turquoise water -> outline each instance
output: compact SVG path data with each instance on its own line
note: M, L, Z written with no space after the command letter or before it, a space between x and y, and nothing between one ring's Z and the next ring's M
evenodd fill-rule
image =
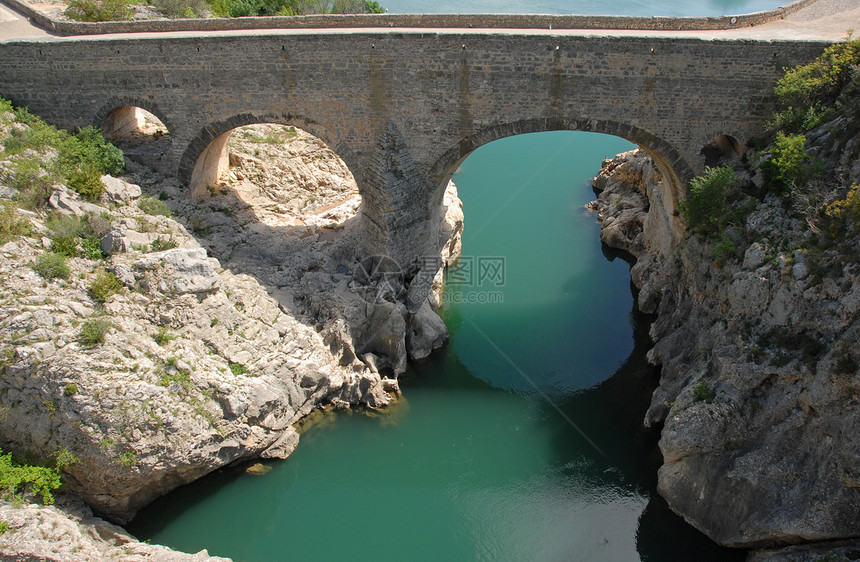
M442 313L451 330L451 343L441 352L413 367L402 380L404 399L387 415L342 414L305 433L295 454L260 477L229 469L174 492L143 511L129 528L140 538L194 552L206 547L210 553L245 561L292 560L532 560L537 561L730 560L738 557L719 548L670 513L653 489L660 460L655 435L641 429L641 420L659 375L643 358L648 348L647 321L634 312L627 263L600 245L597 221L582 206L593 197L589 182L604 157L632 147L618 138L586 133L558 132L519 136L491 143L472 153L455 176L466 215L462 267L450 273Z
M684 2L677 0L626 0L622 3L609 3L598 0L471 0L464 2L453 0L383 0L379 2L392 13L527 13L550 14L609 14L639 16L704 16L733 15L771 9L787 3L791 0L693 0Z

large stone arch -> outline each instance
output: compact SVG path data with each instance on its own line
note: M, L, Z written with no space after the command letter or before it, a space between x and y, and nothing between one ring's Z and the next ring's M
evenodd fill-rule
M458 145L451 148L442 154L431 168L429 175L434 187L431 208L436 209L440 207L446 185L458 167L473 151L487 143L514 135L564 130L601 133L617 136L637 144L652 157L657 167L668 183L675 203L686 197L686 183L696 175L690 165L670 143L640 128L616 121L583 119L534 118L491 126L481 129L467 138L461 139Z
M206 125L191 140L180 158L177 172L179 179L187 184L193 196L214 184L220 174L227 166L227 156L226 145L232 131L239 127L256 124L277 124L297 127L315 136L321 140L342 159L354 177L359 178L358 159L354 152L334 135L330 129L311 119L289 114L238 114L227 119Z

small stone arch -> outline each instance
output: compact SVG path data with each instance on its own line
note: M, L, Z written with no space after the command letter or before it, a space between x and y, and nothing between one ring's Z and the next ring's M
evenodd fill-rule
M139 128L141 116L140 109L150 114L163 124L168 136L173 129L173 125L155 103L149 101L132 98L114 98L102 106L96 113L93 120L93 125L99 127L107 138L120 138L128 136L135 128Z
M433 201L434 208L441 204L445 187L457 168L474 150L487 143L514 135L563 130L601 133L617 136L638 144L653 160L659 171L669 183L675 201L682 200L686 195L686 183L696 175L690 165L673 146L656 136L634 126L609 120L536 118L491 126L478 131L441 155L430 170L430 177L435 185Z
M354 177L357 177L357 158L350 148L339 141L329 130L313 120L293 115L265 115L241 114L205 126L190 142L181 157L178 168L178 178L187 184L193 197L201 196L210 187L215 185L221 173L229 167L229 156L226 146L232 131L242 126L258 124L277 124L297 127L313 135L321 140L342 159Z
M733 136L725 134L719 134L709 141L701 148L700 153L704 159L704 166L710 167L714 167L734 159L744 153L744 146Z

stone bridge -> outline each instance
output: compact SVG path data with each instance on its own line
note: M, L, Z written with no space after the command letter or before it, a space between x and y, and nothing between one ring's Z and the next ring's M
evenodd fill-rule
M405 261L424 252L435 238L444 187L461 161L480 145L512 135L553 130L595 131L629 139L649 152L672 183L675 197L683 197L685 181L704 168L706 154L736 154L760 129L772 106L772 86L784 67L812 60L826 45L816 41L715 40L667 35L590 35L546 30L394 29L371 28L153 34L0 42L0 94L63 128L120 120L125 107L142 107L161 119L169 129L169 148L153 163L187 181L191 192L215 182L225 163L225 144L231 129L248 124L277 123L297 126L319 137L341 156L355 176L363 199L366 251Z

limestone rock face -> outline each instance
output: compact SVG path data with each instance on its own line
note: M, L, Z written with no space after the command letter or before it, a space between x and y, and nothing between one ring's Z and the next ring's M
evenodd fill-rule
M112 521L123 523L153 499L219 468L257 458L287 458L300 440L292 424L322 405L384 407L397 397L397 375L404 370L410 351L417 357L443 344L448 334L436 313L444 265L458 257L463 212L452 183L446 197L436 247L439 252L425 268L399 265L394 277L357 280L355 272L362 259L357 214L361 202L348 170L329 150L303 132L265 128L261 131L241 129L231 147L233 166L203 201L192 201L183 185L127 161L128 175L122 180L107 179L105 206L88 204L61 186L52 198L52 207L68 215L98 217L106 259L68 258L69 278L45 280L30 265L52 245L44 214L17 211L31 222L34 237L19 237L0 246L0 370L0 448L46 460L63 448L79 458L64 474L66 490ZM117 559L209 560L205 553L189 556L139 545L105 522L88 524L69 510L19 511L0 518L21 531L5 552L51 560L78 548L83 559ZM174 217L146 214L140 207L138 187L168 204ZM108 273L119 281L111 294L98 293L93 286ZM30 533L28 520L49 522L63 540L39 524ZM414 311L406 306L409 293L420 300ZM101 544L91 529L110 544ZM110 545L121 545L124 557Z
M93 516L87 507L77 502L65 502L61 505L51 506L40 506L33 504L15 508L0 500L0 518L8 524L9 528L0 538L0 558L7 560L37 560L49 562L64 562L72 559L81 562L100 562L104 560L115 560L125 562L141 562L149 560L168 562L230 562L227 558L209 556L206 550L193 554L177 552L163 546L140 543L121 528Z
M606 164L596 182L605 187L598 205L605 228L614 232L603 239L639 257L630 274L639 291L638 308L659 315L650 330L655 344L647 357L661 368L661 377L645 419L645 425L663 428L659 445L665 461L658 474L658 490L676 512L722 545L741 547L762 547L860 536L860 477L860 439L856 430L860 418L858 357L860 334L860 265L843 259L834 249L814 257L819 271L826 267L828 275L813 279L808 263L814 258L794 244L808 236L807 224L791 216L779 198L772 197L760 202L744 226L751 232L773 232L739 249L738 258L715 263L712 244L700 237L672 230L672 212L654 218L656 188L621 189L622 183L637 185L632 170L648 168L628 153ZM674 236L678 241L666 252L666 244ZM642 205L642 192L648 193L649 205ZM656 242L649 233L662 233Z

